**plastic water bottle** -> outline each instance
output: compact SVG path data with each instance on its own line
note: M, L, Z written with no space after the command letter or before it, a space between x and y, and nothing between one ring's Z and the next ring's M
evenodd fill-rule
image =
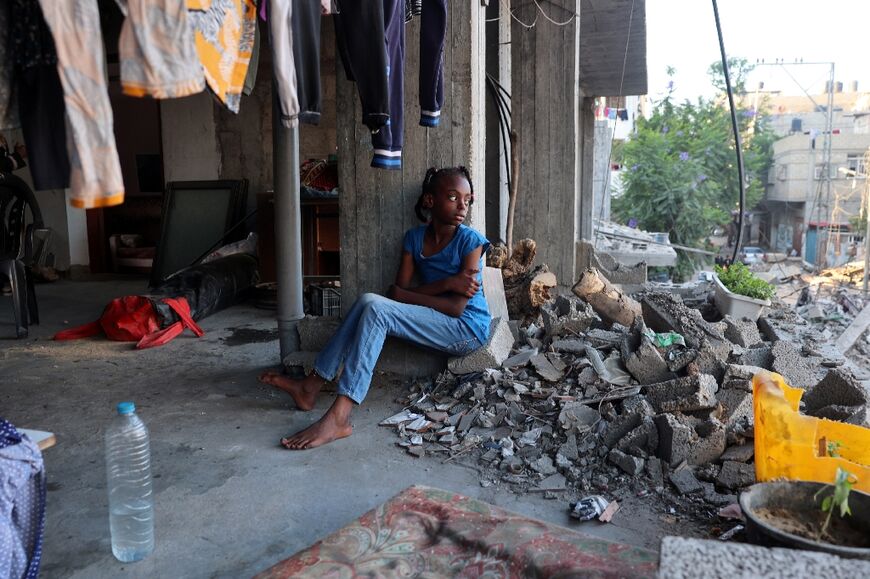
M114 418L105 435L105 443L112 551L115 557L122 562L132 562L142 560L154 550L153 492L150 459L149 433L144 423L135 413L134 402L122 402L117 405L118 416Z

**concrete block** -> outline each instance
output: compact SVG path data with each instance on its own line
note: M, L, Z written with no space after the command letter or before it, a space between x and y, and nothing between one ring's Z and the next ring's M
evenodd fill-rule
M816 383L817 379L815 369L811 367L798 347L791 341L778 341L773 346L771 352L773 357L772 370L783 376L790 386L805 389Z
M750 348L762 343L762 339L756 322L744 319L742 320L735 320L726 315L723 321L726 327L724 334L726 339L737 345L746 348Z
M824 407L833 405L850 406L866 406L870 401L870 391L847 370L840 368L829 370L823 379L806 393L803 398L808 413Z
M764 371L761 367L736 364L731 364L727 366L722 383L722 389L739 389L748 392L752 392L752 378L759 372Z
M771 370L773 361L772 350L771 346L761 346L759 347L745 349L741 354L737 356L735 360L737 364L746 366L757 367L767 370Z
M601 320L588 303L573 294L557 296L552 304L541 307L541 315L545 332L551 338L565 335L572 336L584 333Z
M693 362L698 369L700 373L712 375L717 383L722 383L727 366L726 361L729 353L715 352L705 346L699 353ZM726 342L721 343L726 345Z
M794 326L789 322L765 316L759 319L757 323L760 332L766 340L776 343L781 341L790 342L795 340Z
M498 318L492 320L490 328L490 338L486 345L466 356L451 358L448 363L448 369L455 374L465 374L482 371L489 368L498 368L509 356L514 343L514 339L506 320Z
M619 441L617 448L626 453L634 456L645 457L655 453L658 447L658 430L653 419L649 417L645 417L642 421L641 425L631 431Z
M855 413L851 417L846 419L845 422L866 428L870 428L870 409L867 405L862 407L858 407Z
M647 399L657 412L694 411L715 408L717 403L715 394L718 386L714 377L708 374L693 375L647 386L646 391Z
M755 469L754 465L741 462L731 461L725 461L715 482L719 485L730 490L738 490L755 483Z
M627 435L642 424L645 417L650 417L654 415L654 411L651 406L642 395L626 399L623 403L623 411L617 418L609 423L606 431L602 439L603 444L608 448L614 448Z
M573 338L568 339L554 340L551 345L554 350L558 352L566 352L578 355L585 355L585 350L589 343L583 340Z
M596 250L592 244L586 241L578 241L576 248L576 267L579 272L593 266L613 284L638 286L647 283L647 262L641 262L631 266L624 265L616 261L610 254Z
M655 411L650 404L646 397L642 396L635 396L624 399L622 403L622 414L638 414L645 416L653 417L655 415Z
M658 428L659 440L659 446L657 456L671 465L675 466L684 460L690 465L700 465L713 462L721 456L726 446L726 431L724 425L716 419L711 419L704 421L681 414L670 414L666 413L656 417L655 421Z
M636 333L635 335L627 336L621 347L622 360L629 373L642 385L663 382L674 378L674 374L669 370L667 364L655 346L646 338Z
M617 466L631 476L636 476L642 472L644 467L644 459L636 457L626 454L619 450L615 449L609 452L608 457L609 462Z
M664 486L663 471L663 463L658 457L650 456L647 460L645 469L653 484L653 488L660 488Z
M727 431L744 430L747 425L754 425L754 413L751 393L740 389L720 389L715 396L718 401L722 406L722 411L721 420L725 425Z
M728 447L721 457L722 461L750 462L754 455L754 444L750 443L751 444L745 444Z
M489 267L485 267L482 273L484 294L490 314L493 319L500 318L508 321L509 317L504 288L503 277L501 269Z
M586 333L586 337L590 342L593 347L620 346L624 338L623 333L595 328Z
M672 331L681 334L684 338L688 347L701 350L703 345L707 344L715 351L730 351L730 344L726 343L723 331L720 327L704 320L699 311L685 305L679 297L670 293L660 292L650 292L641 299L641 303L644 321L648 327L659 333Z
M683 467L672 471L669 475L669 479L674 486L681 495L691 494L702 490L703 488L701 484L694 475L691 469L687 467Z
M778 548L767 548L741 543L674 537L665 537L661 544L659 564L659 577L670 579L694 579L699 577L716 578L739 578L762 577L776 579L810 578L815 579L839 579L843 577L870 577L870 562L853 559L844 559L824 553L802 550Z

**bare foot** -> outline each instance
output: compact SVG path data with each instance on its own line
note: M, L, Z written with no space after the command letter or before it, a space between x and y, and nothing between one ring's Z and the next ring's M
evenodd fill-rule
M290 394L299 410L310 411L314 406L318 393L326 381L313 372L303 379L294 379L276 372L268 371L260 375L258 378L261 382L278 388Z
M327 412L317 422L305 429L291 436L281 439L281 445L290 450L300 450L316 448L338 439L347 437L352 434L352 427L349 421L350 410L354 404L350 399L340 395Z

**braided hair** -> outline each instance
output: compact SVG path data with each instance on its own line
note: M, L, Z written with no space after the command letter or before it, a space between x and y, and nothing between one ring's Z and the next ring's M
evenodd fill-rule
M439 169L432 167L428 169L424 178L422 186L422 190L414 208L415 213L417 217L421 222L426 223L430 220L429 210L423 206L425 194L429 194L434 195L436 191L435 186L441 178L451 176L462 176L469 184L472 202L474 197L474 191L473 184L469 170L464 166L458 166Z

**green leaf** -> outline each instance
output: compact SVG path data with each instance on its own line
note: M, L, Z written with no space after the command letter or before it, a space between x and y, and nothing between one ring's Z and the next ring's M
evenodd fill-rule
M821 507L822 511L827 512L831 509L833 501L833 497L834 496L830 495L823 500Z

